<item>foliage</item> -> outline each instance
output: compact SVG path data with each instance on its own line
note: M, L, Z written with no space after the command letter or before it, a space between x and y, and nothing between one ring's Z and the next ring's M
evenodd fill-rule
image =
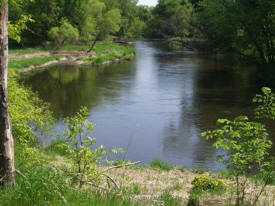
M213 192L218 191L220 192L225 190L226 189L226 185L225 182L220 180L209 178L205 176L198 176L193 179L191 183L193 185L193 189L194 189L206 192Z
M36 135L40 133L49 131L51 124L53 121L52 115L49 109L49 105L43 102L39 99L37 95L30 90L20 85L15 79L15 74L10 71L10 77L8 83L9 105L9 110L12 122L13 130L13 135L18 142L22 144L32 144L36 143Z
M152 162L150 164L151 167L167 171L171 170L173 167L170 163L166 162L156 158L157 159L152 160Z
M55 27L51 28L48 34L51 40L52 39L59 47L63 45L65 44L63 43L71 43L77 40L78 40L79 36L78 30L71 25L66 19L62 19L60 27Z
M255 59L260 63L265 63L274 64L274 35L275 29L274 12L275 4L273 0L252 0L244 1L240 0L232 1L208 0L199 1L198 12L198 19L200 23L202 32L209 42L210 47L217 51L231 51L236 52L242 56L251 59L251 58Z
M89 182L95 185L99 184L101 180L100 176L104 174L104 171L99 169L98 165L102 160L102 156L111 153L116 153L121 152L121 150L113 149L107 152L102 145L98 148L92 149L96 143L96 139L88 136L93 129L93 125L87 120L88 112L87 108L83 107L76 114L74 117L69 117L65 119L65 122L68 127L66 131L65 142L63 146L66 150L73 161L73 166L72 170L73 174L76 174L76 181L79 182L79 187L81 187L88 182Z
M198 35L196 27L195 28L196 23L196 19L194 15L194 10L193 6L189 1L185 0L160 0L157 5L153 10L153 18L149 21L149 25L151 36L165 38L179 37L182 38L192 38Z
M263 118L275 120L275 94L273 93L272 93L271 89L267 88L268 87L263 87L262 90L263 95L257 94L253 99L253 103L258 103L259 105L255 110L255 115L256 119L260 119Z
M28 21L32 21L31 17L26 15L22 15L20 19L13 24L9 22L8 26L9 34L9 38L10 38L18 42L18 44L21 40L21 35L24 30L27 29L27 25L26 25Z
M71 205L80 206L86 205L107 206L126 206L137 205L130 200L126 194L122 197L115 194L94 192L88 189L76 189L67 183L70 177L63 169L52 164L53 159L51 158L51 154L45 155L43 150L32 149L34 153L26 155L26 152L22 153L25 149L21 145L17 145L15 152L16 163L16 167L25 177L16 174L16 188L2 188L0 195L0 199L1 205L10 206L19 206L40 205L63 206ZM35 159L40 161L38 162L33 160Z
M98 21L98 23L96 27L98 39L102 40L105 39L106 35L114 33L118 31L120 27L119 26L120 22L121 24L121 15L119 9L112 9L103 15Z
M250 174L253 174L262 177L261 191L263 191L267 184L272 182L274 177L273 172L273 162L268 159L269 151L273 143L268 138L268 134L265 127L262 123L250 121L247 116L239 116L232 121L225 119L218 119L217 124L221 127L218 129L201 133L201 136L214 141L213 146L217 148L223 148L227 153L227 155L220 157L231 171L234 176L236 184L236 201L235 205L242 205L246 200L248 178ZM261 118L270 117L270 111L273 111L273 104L270 104L270 97L273 97L271 90L267 88L262 88L264 95L256 95L255 102L262 103L256 110L256 117ZM255 199L252 201L255 206L262 192L258 193L260 194L255 195Z
M16 40L22 39L22 44L34 45L38 45L42 42L48 41L49 36L47 35L50 31L52 29L51 33L55 36L54 39L58 37L57 27L60 27L60 22L65 18L73 27L79 31L79 36L81 40L90 41L96 38L98 33L100 33L100 39L104 38L109 34L115 35L119 38L130 37L139 37L144 32L141 30L145 29L145 21L148 21L151 12L149 9L142 6L138 6L136 0L120 0L116 1L110 0L61 0L63 1L55 0L48 1L46 0L28 0L24 1L20 0L12 0L10 8L10 32L12 37L17 33ZM32 21L25 22L23 17L30 17ZM20 25L16 30L14 28L15 25ZM106 24L105 28L102 24ZM20 24L24 22L26 24Z
M205 193L216 194L221 194L225 192L227 187L226 183L224 181L206 177L206 176L201 175L201 176L196 177L192 180L191 184L193 185L192 189L190 191L189 197L188 201L187 206L198 206L200 201L200 197Z

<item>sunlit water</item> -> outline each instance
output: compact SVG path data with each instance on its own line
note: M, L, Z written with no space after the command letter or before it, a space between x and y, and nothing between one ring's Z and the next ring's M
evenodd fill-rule
M256 85L254 68L235 68L212 58L201 56L191 51L169 51L160 46L158 42L151 42L141 41L136 43L136 58L131 61L103 67L73 67L65 65L59 65L40 72L25 76L25 83L37 91L41 98L51 104L55 116L58 120L55 125L55 131L64 131L62 119L77 112L81 106L87 106L90 112L89 119L96 125L92 135L97 138L98 144L102 144L109 148L123 148L127 153L116 157L135 161L139 160L147 164L154 158L159 158L175 164L190 167L198 167L214 169L218 169L223 166L215 161L221 151L214 150L210 143L198 136L204 130L215 127L216 119L220 117L229 118L242 114L251 115L252 110L251 99L262 85Z

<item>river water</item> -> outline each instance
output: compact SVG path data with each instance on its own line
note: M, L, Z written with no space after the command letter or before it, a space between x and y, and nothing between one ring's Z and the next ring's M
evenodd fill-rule
M161 46L159 42L140 41L135 44L136 56L132 61L102 67L82 66L74 67L66 65L58 65L37 73L26 75L24 82L35 90L42 99L50 103L53 112L57 120L55 126L55 131L61 131L65 129L62 119L73 114L79 110L81 106L87 106L90 112L89 118L95 126L92 136L97 138L98 144L102 144L109 148L122 148L127 152L123 155L118 155L117 158L130 159L134 161L139 160L146 164L156 157L174 164L198 168L219 169L223 166L215 161L217 156L222 152L213 148L210 143L198 136L204 130L214 128L217 117L232 118L238 115L245 114L251 116L252 110L251 99L262 85L257 85L254 68L237 67L210 57L202 56L192 51L171 51Z

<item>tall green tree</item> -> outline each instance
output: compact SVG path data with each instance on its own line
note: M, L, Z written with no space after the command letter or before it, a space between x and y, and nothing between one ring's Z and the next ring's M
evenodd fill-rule
M112 34L120 30L121 17L119 9L112 9L97 19L96 29L95 34L94 40L90 48L87 52L91 52L95 45L98 40L103 40L105 39L107 35Z
M230 0L226 1L218 0L204 0L199 3L198 16L202 31L212 48L218 51L233 51L245 57L255 59L260 63L274 64L275 52L274 48L275 38L275 2L272 0Z
M193 5L189 1L185 0L159 0L158 4L153 10L153 18L150 24L152 36L164 38L179 37L183 38L187 37L191 37L195 35L194 28L194 18L195 20Z

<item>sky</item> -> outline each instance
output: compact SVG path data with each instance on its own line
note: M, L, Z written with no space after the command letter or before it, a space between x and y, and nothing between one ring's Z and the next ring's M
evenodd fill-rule
M139 3L137 4L142 5L155 6L157 4L158 0L139 0Z

